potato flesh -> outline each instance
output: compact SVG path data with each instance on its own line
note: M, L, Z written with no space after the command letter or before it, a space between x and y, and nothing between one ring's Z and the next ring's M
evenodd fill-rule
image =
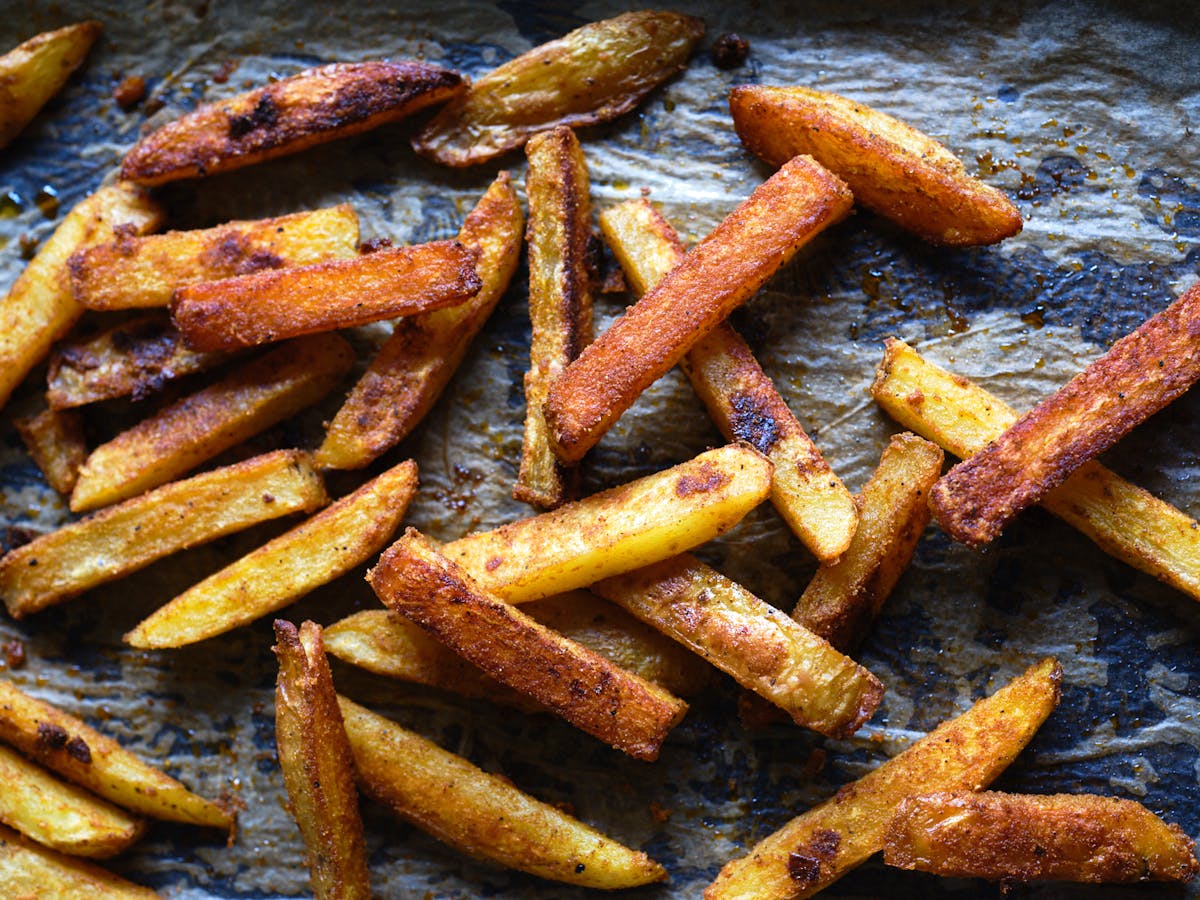
M57 852L23 839L17 832L0 825L0 896L33 900L92 900L99 897L105 900L156 900L160 896L152 890L136 885L97 866Z
M101 22L87 21L37 35L0 57L0 148L7 146L36 115L49 99L59 92L71 74L83 62L102 29Z
M17 420L14 423L31 456L53 489L64 496L69 496L76 483L79 471L88 454L83 431L83 424L77 414L69 410L63 411L47 409L33 416Z

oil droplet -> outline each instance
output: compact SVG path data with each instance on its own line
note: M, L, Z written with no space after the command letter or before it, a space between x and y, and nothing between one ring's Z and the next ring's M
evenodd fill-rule
M26 261L33 259L37 251L37 240L33 235L27 234L22 234L19 239L21 258Z
M55 218L58 213L60 207L60 203L56 189L49 185L44 185L34 197L34 202L42 213L45 218L50 219Z
M1134 178L1136 175L1136 169L1126 163L1123 167L1124 173L1127 178Z
M23 205L23 201L19 194L14 191L8 191L0 197L0 219L8 219L15 218L20 212Z
M676 102L670 98L666 98L664 101L664 107L665 111L669 113L674 111L676 107Z
M631 187L630 183L621 179L613 181L613 189L620 191L628 191Z
M1045 315L1046 309L1043 304L1039 303L1030 310L1021 315L1021 321L1028 325L1037 328L1042 328L1045 324Z

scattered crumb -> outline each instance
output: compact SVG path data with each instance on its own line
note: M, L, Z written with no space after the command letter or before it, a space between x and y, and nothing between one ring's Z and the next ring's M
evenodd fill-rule
M734 33L727 33L720 36L711 47L710 54L713 63L718 69L728 70L740 67L745 63L751 47L747 40Z
M117 84L112 93L113 98L123 110L130 110L143 100L146 94L146 86L145 79L140 75L131 75L126 77Z

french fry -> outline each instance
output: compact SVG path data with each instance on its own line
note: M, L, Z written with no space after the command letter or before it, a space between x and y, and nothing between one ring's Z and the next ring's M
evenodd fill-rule
M82 63L102 30L101 22L86 21L34 36L0 57L0 148L7 146L33 119L41 108L64 86L68 78Z
M772 464L749 445L733 444L703 453L685 463L542 514L451 542L441 551L467 571L483 589L511 603L520 603L587 586L605 578L648 565L700 545L731 527L768 496Z
M0 824L0 896L30 900L136 900L156 900L160 896L152 890L134 884L93 864L54 851L22 838L20 834Z
M994 243L1020 232L1023 223L1019 211L1003 193L968 175L961 162L939 142L891 116L838 95L802 87L774 87L747 84L731 90L729 105L739 138L751 152L777 167L798 154L808 154L847 182L857 202L936 245L965 246Z
M93 729L80 719L23 692L8 680L0 680L0 739L34 760L102 798L139 815L227 830L232 829L234 818L228 810L193 793L177 781L124 749L114 740Z
M552 450L542 409L552 383L592 339L592 307L594 268L589 262L589 248L592 237L589 180L586 160L574 132L564 125L531 138L525 147L529 162L525 186L530 210L527 239L529 256L529 310L531 322L530 364L524 379L526 406L521 462L512 497L543 509L556 508L568 499L568 477Z
M145 192L131 185L119 183L98 190L75 206L22 272L0 304L0 407L4 406L12 392L30 370L45 357L53 343L65 335L84 311L73 298L66 272L67 260L77 250L112 239L116 229L121 228L137 233L153 230L162 222L162 210Z
M687 553L595 584L592 590L683 644L751 690L785 710L796 723L835 738L853 734L874 712L883 697L883 685L870 673L816 635Z
M125 635L125 642L140 648L179 647L221 634L278 610L354 568L383 547L398 526L417 487L417 464L407 461L392 468L295 527L195 585L166 604Z
M391 247L355 257L182 286L175 291L171 306L172 319L193 351L230 350L317 332L351 327L398 316L420 313L462 303L476 294L482 285L474 270L477 253L452 240L402 247Z
M459 167L485 162L524 144L530 136L560 124L578 127L611 120L634 108L646 94L685 68L690 54L705 30L701 19L669 12L643 11L628 13L586 25L509 61L476 81L466 93L447 104L413 140L414 150L438 163Z
M235 221L204 230L176 231L142 237L120 235L115 241L78 252L68 262L74 298L87 308L102 310L167 306L175 289L181 285L251 274L259 271L320 262L328 259L351 258L358 254L359 229L357 215L350 204L253 221Z
M543 626L480 587L467 572L439 552L412 528L385 552L367 579L385 606L409 618L497 680L529 696L580 729L638 759L654 761L667 732L682 719L688 705L657 686L614 666L610 661Z
M400 319L328 427L325 438L313 459L323 469L351 469L364 467L405 438L431 409L463 359L474 338L506 290L518 264L525 218L507 172L501 172L464 222L458 234L459 243L480 253L476 271L483 285L475 297L456 306Z
M944 723L897 756L865 776L841 788L834 797L800 815L757 844L747 856L729 862L705 892L705 899L748 898L759 900L808 897L820 891L883 848L886 827L899 804L909 794L942 790L979 790L986 786L1011 763L1056 705L1060 696L1061 666L1047 658L990 696L977 702L970 710Z
M1125 480L1093 460L1082 465L1063 484L1046 495L1040 505L1093 540L1104 551L1200 601L1200 524L1182 511ZM927 437L963 459L982 449L1017 419L1017 413L998 399L961 376L954 375L924 360L916 351L901 341L889 339L871 391L877 403L902 425Z
M771 493L772 504L806 547L821 561L834 560L848 547L858 519L853 497L826 462L735 329L726 322L717 326L682 358L681 366L726 440L747 440L775 463ZM675 230L646 199L624 202L600 214L600 229L638 296L658 284L684 258L684 248Z
M956 466L934 486L929 501L940 526L954 539L976 548L992 540L1023 509L1040 501L1047 493L1062 484L1078 467L1106 450L1144 420L1184 393L1200 378L1200 358L1193 335L1200 330L1200 285L1198 281L1179 299L1121 339L1062 388L1021 417L985 447Z
M951 877L1017 881L1051 880L1098 883L1153 881L1189 882L1200 868L1194 856L1194 842L1176 825L1169 825L1140 803L1125 799L1084 794L1031 795L957 791L910 796L902 802L887 826L883 859L889 865Z
M567 463L578 462L646 388L665 373L736 308L745 302L810 239L848 214L852 196L841 181L805 156L789 162L757 189L667 275L570 364L551 388L544 410L558 456Z
M312 886L316 900L352 900L370 897L365 841L355 785L352 754L321 639L321 628L308 620L298 629L288 621L275 621L275 653L279 662L276 696L276 738L279 762L290 801L290 810L301 831L307 852Z
M355 355L350 345L336 334L318 334L294 340L243 366L224 379L175 402L93 450L81 468L70 502L71 511L84 512L124 500L176 479L233 446L308 407L329 392L353 366Z
M171 554L256 524L296 512L310 512L328 502L321 479L304 452L279 450L172 483L44 535L7 553L0 561L0 593L11 616L18 619L133 572Z
M665 870L641 852L627 848L557 808L541 802L519 790L505 778L485 772L464 759L342 697L338 697L352 750L361 790L413 824L468 855L548 879L593 888L615 890L667 880Z
M53 489L65 496L69 496L76 482L79 470L88 454L83 432L83 424L77 414L69 410L63 411L47 409L35 415L15 420L14 423L31 456Z
M417 62L371 62L329 65L304 71L261 88L203 106L142 138L125 156L120 177L146 185L156 185L175 180L210 175L294 153L312 146L364 132L444 101L466 90L463 78L455 72Z

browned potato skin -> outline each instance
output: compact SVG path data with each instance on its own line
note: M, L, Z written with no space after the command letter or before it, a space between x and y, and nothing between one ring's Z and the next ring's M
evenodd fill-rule
M889 823L885 839L884 860L889 865L951 877L1027 882L1045 880L1099 883L1153 881L1187 882L1200 868L1194 856L1194 842L1176 825L1166 823L1139 803L1124 799L1083 794L1031 795L957 791L906 797Z
M682 719L688 705L657 686L619 668L597 654L537 623L514 607L485 592L460 566L438 552L420 533L411 528L385 552L367 578L380 599L392 610L405 615L497 680L528 695L575 726L640 760L654 761L667 732Z
M353 768L353 757L323 646L320 626L308 620L298 629L291 623L276 619L274 651L279 663L276 694L276 735L279 763L290 802L290 811L299 826L307 852L312 886L316 900L366 900L370 895L365 843Z
M835 94L799 87L736 86L731 92L729 103L736 130L746 148L775 167L798 154L808 154L846 181L857 202L936 245L965 246L995 243L1022 230L1021 214L1003 193L968 175L960 161L936 140L885 114Z
M315 145L367 131L453 97L467 88L463 78L457 73L424 63L376 61L350 64L334 64L306 70L276 83L214 103L205 105L144 137L125 155L120 177L150 186L186 178L210 175L293 153Z
M1176 301L1121 339L1062 388L1021 417L981 451L958 464L934 486L929 500L938 523L953 539L977 548L993 540L1022 509L1039 502L1077 469L1115 444L1121 437L1185 392L1200 378L1200 354L1196 350L1196 335L1200 330L1200 285L1198 281Z
M82 63L103 29L99 21L85 21L33 37L0 57L0 148L7 146L36 115L45 103L61 89L69 77Z
M566 463L577 463L646 388L676 364L699 341L753 294L807 242L850 212L851 196L844 183L806 156L789 161L686 255L685 259L571 363L551 388L544 410L557 454Z
M530 136L558 125L578 127L610 120L632 109L647 93L682 70L705 29L701 19L670 12L639 11L586 25L558 39L544 44L489 72L439 112L413 141L414 150L444 165L459 167L485 162L525 143Z
M79 470L86 458L88 453L84 437L82 421L75 412L46 409L36 415L15 420L14 423L31 456L53 489L64 496L69 495L75 486Z
M99 897L108 900L157 900L159 895L149 889L136 885L93 864L54 851L27 840L15 831L0 825L0 896L25 900L92 900Z
M337 260L182 286L175 292L171 305L172 318L191 350L230 350L318 332L359 326L382 319L415 314L459 304L475 295L483 285L474 271L478 253L453 240L386 248L351 259Z

